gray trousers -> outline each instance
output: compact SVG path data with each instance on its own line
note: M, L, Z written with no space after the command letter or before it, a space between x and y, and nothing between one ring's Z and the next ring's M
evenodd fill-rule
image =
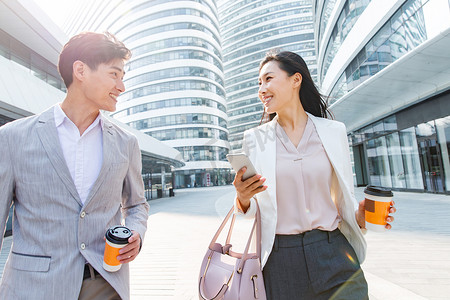
M294 235L276 235L273 249L263 270L265 287L268 300L323 299L368 300L368 286L355 253L343 234L337 229L331 232L316 229L305 233Z

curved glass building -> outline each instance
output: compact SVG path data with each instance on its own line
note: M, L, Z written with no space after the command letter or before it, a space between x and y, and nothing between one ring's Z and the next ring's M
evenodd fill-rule
M114 34L131 49L133 56L127 65L128 69L125 79L126 91L120 96L117 111L112 115L117 119L149 135L158 139L180 151L186 163L185 167L175 170L174 187L184 187L218 185L229 183L229 166L225 157L229 149L225 95L218 16L215 2L211 0L136 0L134 1L114 1L102 4L96 3L96 18L86 18L82 27L69 24L68 28L78 29L85 28L96 31L107 30Z
M295 52L301 55L307 63L314 78L316 74L316 59L314 47L314 41L312 0L291 1L287 0L276 1L272 0L239 0L235 1L219 0L218 5L222 39L225 82L227 97L229 140L232 149L241 149L243 131L258 125L262 115L263 107L258 97L258 70L260 61L269 50L276 48Z
M359 0L316 0L314 4L315 20L314 29L317 52L318 79L322 92L327 96L330 107L336 118L346 123L354 161L355 185L373 184L398 189L450 193L450 71L450 37L450 2L446 0L411 0L381 1Z

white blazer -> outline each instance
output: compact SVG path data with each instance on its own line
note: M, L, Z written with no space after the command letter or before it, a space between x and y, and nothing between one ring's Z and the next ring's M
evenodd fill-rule
M309 118L313 121L319 137L328 156L334 171L332 177L331 196L342 219L339 225L341 231L355 250L360 263L364 262L366 251L366 244L363 234L356 221L355 212L358 207L354 194L353 179L348 142L345 125L340 122L314 116L308 113ZM276 185L276 124L278 116L271 121L258 127L245 131L243 142L243 150L249 157L259 174L266 178L265 184L269 187L263 192L256 194L261 213L262 234L261 239L261 262L263 268L267 261L272 249L276 232L277 216ZM245 215L253 217L256 211L255 201L252 197L250 206Z

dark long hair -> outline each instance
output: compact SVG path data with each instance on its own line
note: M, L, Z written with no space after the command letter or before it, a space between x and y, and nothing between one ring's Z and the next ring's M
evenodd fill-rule
M300 73L302 77L302 81L299 93L301 103L305 111L315 116L325 118L332 118L332 115L328 109L324 96L320 94L311 77L310 72L305 62L302 57L295 53L287 51L279 52L275 50L270 50L260 64L259 71L267 63L271 61L276 61L281 69L291 76L297 73ZM275 117L276 113L269 114L269 120L271 120ZM261 120L261 124L265 117L265 109Z

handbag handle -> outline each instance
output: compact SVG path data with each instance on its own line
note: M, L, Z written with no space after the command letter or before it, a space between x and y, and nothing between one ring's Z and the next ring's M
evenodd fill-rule
M232 277L230 279L228 282L228 283L224 283L222 287L216 295L211 298L206 298L208 297L204 296L203 288L202 288L204 285L205 276L202 276L200 280L199 289L199 294L203 300L211 300L222 299L222 298L227 290L231 279Z
M208 269L211 256L212 256L214 244L215 244L220 234L224 228L231 215L233 215L227 237L226 243L228 244L230 241L233 228L236 216L233 212L234 212L234 207L232 207L218 229L211 242L209 248L211 253L208 259L208 262L203 275L200 280L199 285L199 294L203 300L211 300L222 299L229 286L234 274L233 272L227 282L223 284L223 285L216 295L211 298L205 297L203 289L206 275ZM256 208L256 213L254 222L244 251L240 260L237 272L240 274L242 270L247 257L253 234L256 229L257 256L261 263L261 222L260 211L259 206L255 198Z
M255 198L256 207L256 211L255 220L248 240L244 253L243 251L241 262L239 266L241 270L243 265L248 255L248 252L251 241L255 227L256 227L256 245L257 255L261 262L261 222L260 209L257 201ZM229 244L236 216L233 212L234 212L234 205L230 210L227 215L218 229L211 242L209 248L213 249L214 245L229 219L233 214L227 238L226 243Z

